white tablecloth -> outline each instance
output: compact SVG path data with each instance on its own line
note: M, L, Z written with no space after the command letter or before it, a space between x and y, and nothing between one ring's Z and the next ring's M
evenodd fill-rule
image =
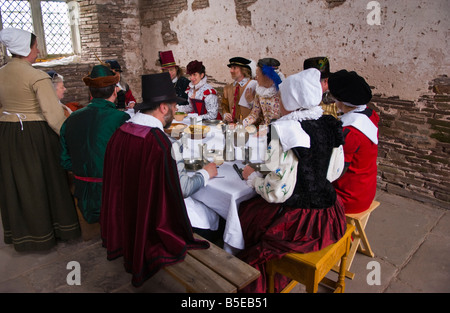
M218 167L218 178L211 179L206 186L201 189L189 198L185 199L188 215L191 221L192 227L217 229L216 220L213 214L221 215L226 221L223 238L225 243L224 247L228 252L233 253L244 248L244 241L240 222L238 214L238 210L240 203L257 195L254 189L249 187L245 181L240 178L231 165L236 164L241 168L245 167L243 166L241 148L236 148L236 160L233 162L226 162ZM207 143L208 149L223 150L224 144L224 137L220 128L216 126L211 126L211 131L204 140L194 140L188 139L187 144L188 148L183 149L183 158L200 158L200 153L199 144ZM248 146L252 147L252 152L250 156L250 161L257 162L262 161L266 150L266 139L250 135ZM182 123L189 124L189 119L186 118Z

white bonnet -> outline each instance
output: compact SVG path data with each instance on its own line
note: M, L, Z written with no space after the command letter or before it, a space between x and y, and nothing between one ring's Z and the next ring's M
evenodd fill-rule
M19 29L13 28L7 28L0 31L0 42L3 43L12 54L23 56L25 57L29 55L31 51L30 47L31 41L31 33L27 31Z
M288 111L295 111L302 108L309 109L320 104L322 100L322 87L320 81L320 71L314 68L310 68L288 77L280 84L280 90L283 106Z

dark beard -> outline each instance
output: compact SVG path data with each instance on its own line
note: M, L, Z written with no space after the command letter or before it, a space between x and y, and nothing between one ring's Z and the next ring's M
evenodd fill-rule
M172 124L172 122L174 118L174 116L172 112L172 110L168 110L170 111L164 116L165 125L162 127L166 129L169 128Z

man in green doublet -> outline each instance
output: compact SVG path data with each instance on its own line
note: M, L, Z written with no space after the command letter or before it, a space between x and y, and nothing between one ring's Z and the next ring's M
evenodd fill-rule
M90 224L98 222L100 214L102 190L103 165L106 146L113 133L130 117L127 113L117 110L114 102L120 87L116 85L120 79L120 74L112 72L106 65L95 65L88 76L82 79L89 88L92 98L88 106L72 113L63 124L60 131L60 138L62 147L61 164L67 170L73 173L75 190L74 195L77 200L77 204L85 220Z

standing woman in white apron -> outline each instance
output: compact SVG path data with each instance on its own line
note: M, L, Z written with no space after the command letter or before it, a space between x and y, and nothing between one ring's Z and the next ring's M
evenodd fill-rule
M8 28L0 31L0 42L4 44L12 54L12 60L0 69L0 151L0 205L4 234L4 243L13 244L16 251L35 251L51 249L59 240L70 240L80 236L80 229L72 195L68 186L67 174L60 164L60 153L59 132L65 116L52 85L50 75L32 67L39 53L35 35L19 29Z

